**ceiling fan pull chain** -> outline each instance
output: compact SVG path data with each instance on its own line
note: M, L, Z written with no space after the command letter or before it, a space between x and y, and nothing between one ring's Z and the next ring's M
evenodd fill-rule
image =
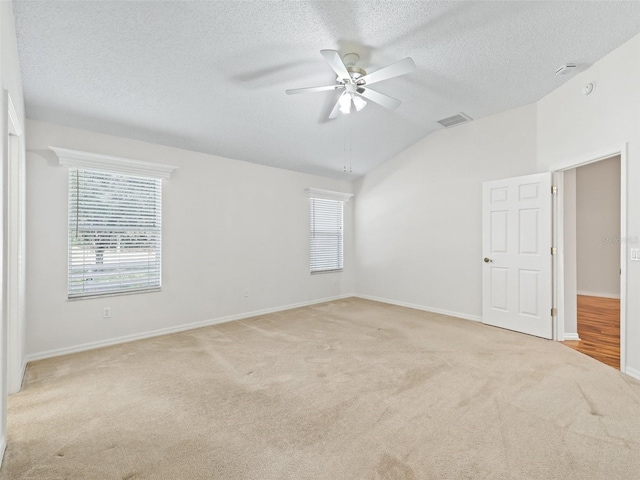
M347 153L346 149L347 141L347 136L346 132L344 137L343 144L343 160L344 158L343 167L343 172L347 173Z
M349 173L353 172L352 171L352 134L353 120L349 120L350 123L349 128Z

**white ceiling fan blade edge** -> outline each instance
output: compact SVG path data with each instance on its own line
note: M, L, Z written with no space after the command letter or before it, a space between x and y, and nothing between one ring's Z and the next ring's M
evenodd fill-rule
M361 96L390 110L397 108L402 102L399 100L371 89L369 88L359 88L357 94L357 95Z
M289 95L299 94L306 93L311 93L325 91L336 90L344 87L344 85L337 84L329 86L309 87L299 88L293 89L289 89L285 91Z
M333 50L321 50L320 52L338 76L340 78L346 81L350 81L351 79L349 72L344 64L340 55L337 51Z
M413 72L416 68L415 62L409 57L406 58L375 71L358 79L368 85L385 80Z

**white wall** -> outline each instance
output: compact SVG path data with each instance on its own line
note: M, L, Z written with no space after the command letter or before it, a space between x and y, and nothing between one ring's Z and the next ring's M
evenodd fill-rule
M357 293L367 296L381 298L434 310L451 312L463 317L479 319L481 315L482 274L481 225L481 200L482 182L490 180L532 173L536 170L536 106L530 105L433 134L415 144L356 183L356 223Z
M577 256L577 294L619 298L620 290L620 156L611 158L576 168L576 234Z
M352 293L354 284L352 220L352 202L345 205L345 270L340 273L309 275L309 203L304 188L312 187L351 193L350 183L75 129L27 120L27 252L30 260L27 268L28 352L31 358L59 353L153 331L324 299ZM67 168L60 165L48 146L53 146L179 166L171 178L163 182L163 284L161 292L71 301L67 301ZM103 320L101 312L106 305L112 308L112 319ZM249 289L249 297L242 296L245 289Z
M10 97L15 108L16 120L19 125L24 127L24 104L21 77L20 73L12 2L3 0L0 4L0 73L2 89L7 91L8 97L2 96L0 117L1 121L0 149L2 153L3 175L7 175L8 155L8 139L7 98ZM9 232L3 226L3 233L0 237L2 256L2 299L3 305L1 311L3 312L0 339L0 375L1 379L0 400L0 461L6 444L6 404L7 380L7 333L6 305L7 245L6 239ZM16 323L11 326L11 333L14 339L12 350L14 363L20 365L24 363L24 337L25 327L24 323ZM4 217L3 223L7 223L7 196L10 190L4 188L5 181L0 181L1 188L0 195ZM24 159L24 141L19 141L16 148L20 156ZM17 380L17 372L18 368L13 373L13 381L14 387Z
M560 169L593 159L601 154L626 145L627 157L627 205L628 209L627 238L638 238L640 234L640 134L640 36L636 36L585 71L577 75L537 103L537 125L538 171L544 171ZM627 314L627 373L640 379L640 298L634 293L640 291L640 263L627 261L626 267L628 275L626 310ZM597 87L591 96L582 95L582 86L593 81ZM625 244L629 260L628 248L634 245Z
M564 318L564 340L578 340L577 321L577 256L576 233L576 169L569 169L563 173L563 176L560 195L562 195L563 203L563 247L559 252L564 269L564 294L563 298Z

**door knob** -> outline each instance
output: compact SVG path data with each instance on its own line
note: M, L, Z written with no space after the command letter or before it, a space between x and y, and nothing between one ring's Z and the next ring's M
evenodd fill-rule
M485 263L493 263L493 260L487 257L485 257L484 260Z

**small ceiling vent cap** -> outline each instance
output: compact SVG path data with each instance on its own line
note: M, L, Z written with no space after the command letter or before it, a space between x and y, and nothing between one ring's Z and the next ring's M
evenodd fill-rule
M456 115L439 120L438 123L442 125L447 128L448 128L472 121L472 118L465 114L461 112L461 113Z

